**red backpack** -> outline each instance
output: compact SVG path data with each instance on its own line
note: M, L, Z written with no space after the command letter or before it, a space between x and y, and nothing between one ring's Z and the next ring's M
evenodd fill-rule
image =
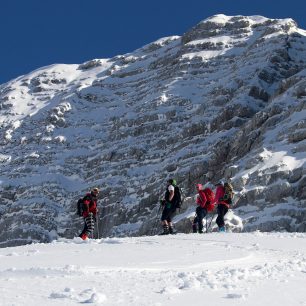
M207 199L206 208L208 212L212 211L214 208L215 196L213 191L209 188L206 188L203 190Z

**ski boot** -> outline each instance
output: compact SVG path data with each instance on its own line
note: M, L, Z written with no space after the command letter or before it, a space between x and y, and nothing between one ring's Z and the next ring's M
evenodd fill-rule
M165 225L164 224L163 229L164 230L161 234L160 232L160 235L169 235L170 233L169 227Z
M219 228L219 232L225 232L225 227L223 226Z
M171 225L171 227L169 227L169 233L172 235L176 234L176 230L175 232L174 229Z
M83 240L87 240L88 239L88 235L85 233L84 233L79 237Z

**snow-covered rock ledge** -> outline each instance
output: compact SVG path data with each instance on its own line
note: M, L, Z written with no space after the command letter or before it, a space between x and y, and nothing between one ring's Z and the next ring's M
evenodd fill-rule
M306 199L305 155L306 149L306 32L298 27L292 19L271 19L259 16L234 16L216 15L201 22L180 36L165 37L129 53L109 59L95 59L79 65L54 65L42 68L0 86L0 215L0 245L4 246L35 242L49 242L56 236L70 238L77 236L84 222L75 215L77 199L95 185L101 188L99 224L100 237L150 234L157 218L156 212L168 178L174 177L190 199L195 195L195 184L210 181L214 183L223 178L232 180L237 195L233 212L237 219L227 222L232 231L241 230L241 220L244 231L266 230L306 231ZM194 202L190 200L181 211L177 225L181 232L187 232L191 229L188 214Z

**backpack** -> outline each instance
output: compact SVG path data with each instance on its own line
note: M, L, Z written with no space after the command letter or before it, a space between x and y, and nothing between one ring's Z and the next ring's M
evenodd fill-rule
M206 208L208 212L212 211L214 208L215 196L213 191L209 188L206 188L203 190L207 199Z
M215 196L213 191L209 188L206 188L203 190L207 199L207 201L211 202L215 202L214 201Z
M77 215L81 217L83 216L84 209L83 206L83 198L80 198L77 203Z
M224 185L224 191L225 191L224 195L223 200L229 204L232 204L234 195L233 188L233 187L231 183L225 182Z
M177 186L175 186L174 189L174 196L175 200L172 202L174 203L173 207L176 209L180 209L183 201L182 200L181 189Z

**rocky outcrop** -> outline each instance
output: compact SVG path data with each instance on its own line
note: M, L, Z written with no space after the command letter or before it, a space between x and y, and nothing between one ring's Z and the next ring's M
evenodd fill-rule
M194 209L195 183L215 182L222 178L231 180L236 190L236 213L229 215L228 223L233 230L241 230L241 225L235 214L242 218L245 230L276 230L301 231L305 229L305 119L306 35L291 19L273 20L257 16L246 17L217 15L203 21L182 36L164 38L128 54L109 59L93 60L80 65L54 65L36 71L0 87L0 118L2 151L0 157L0 212L2 217L0 223L2 246L28 243L32 241L48 241L58 236L75 237L83 223L76 215L76 202L80 196L94 186L101 187L99 236L154 234L158 218L159 199L163 195L166 179L176 177L187 198L176 220L177 228L181 231L190 232L190 214Z

